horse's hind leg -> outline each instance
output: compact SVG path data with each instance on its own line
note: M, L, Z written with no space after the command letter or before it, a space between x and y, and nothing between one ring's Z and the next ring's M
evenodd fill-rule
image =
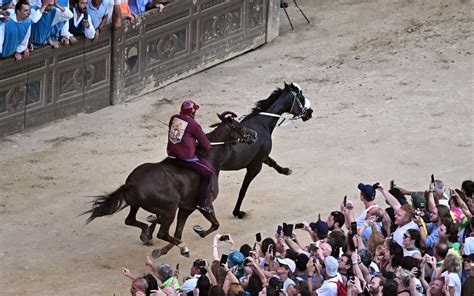
M248 188L251 182L258 174L261 171L262 167L262 162L254 162L254 163L247 167L247 171L243 182L240 190L239 195L237 202L233 211L233 215L241 219L245 217L246 213L240 210L242 203Z
M189 216L194 210L194 209L190 210L186 209L179 209L178 213L176 229L174 235L175 238L181 239L185 224ZM154 258L156 258L162 255L164 255L168 253L170 249L172 249L175 245L171 243L170 243L161 249L156 249L152 254Z
M144 223L140 222L136 220L136 215L139 209L139 207L135 206L130 206L130 211L128 216L126 217L125 222L126 225L138 227L138 228L142 229L142 231L140 237L141 241L145 244L150 245L152 244L152 238L149 236L148 231L148 225Z
M169 242L179 247L182 255L186 257L189 257L189 251L184 242L179 239L175 237L170 235L169 232L170 227L174 219L176 211L171 211L161 216L161 225L157 235L157 237L161 239ZM158 248L152 252L159 252Z
M280 174L287 175L291 175L292 171L290 168L284 168L278 165L276 161L269 156L266 156L268 157L264 159L263 163L273 168Z
M203 230L201 226L196 224L193 228L193 229L200 237L204 238L204 237L218 229L220 225L215 215L215 211L214 208L212 213L208 213L203 211L200 211L203 215L211 224L210 228L207 230Z

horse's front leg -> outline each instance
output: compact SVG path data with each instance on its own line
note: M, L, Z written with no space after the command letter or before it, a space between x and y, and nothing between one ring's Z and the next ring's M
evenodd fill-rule
M292 174L292 170L289 168L284 168L278 165L276 161L269 156L267 156L267 158L262 162L269 166L273 168L279 173L285 175L290 175Z

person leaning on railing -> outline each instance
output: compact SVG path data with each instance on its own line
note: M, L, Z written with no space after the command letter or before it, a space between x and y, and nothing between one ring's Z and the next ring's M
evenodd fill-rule
M22 53L25 58L29 57L28 43L31 32L31 25L32 21L29 17L30 13L30 4L25 0L20 0L15 6L15 13L9 16L2 13L3 18L0 19L0 57L9 57L13 55L17 61L22 58Z

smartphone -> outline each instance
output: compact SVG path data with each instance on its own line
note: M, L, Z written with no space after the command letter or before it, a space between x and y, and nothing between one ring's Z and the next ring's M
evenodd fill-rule
M317 244L311 243L309 246L309 251L312 252L316 252L318 248L316 245Z
M268 253L273 254L273 244L270 244L268 247L267 252L270 252Z
M321 215L322 214L318 213L318 221L322 220L321 219Z
M284 223L283 223L282 227L282 231L284 236L287 236L287 231L288 233L287 227L288 229L288 224Z
M284 282L280 280L277 282L276 290L279 291L283 290L284 284Z
M221 255L220 264L223 265L227 263L228 256L227 254L223 254Z
M230 239L230 236L228 235L222 235L219 239L219 241L226 241Z
M257 233L256 236L256 240L257 242L261 242L262 239L261 234L262 233Z
M351 229L351 233L352 235L356 235L357 233L357 222L351 222L351 226L350 224Z
M378 189L380 187L380 183L376 183L375 184L374 183L372 187L374 188L372 189Z
M288 237L291 237L293 232L294 226L293 224L287 224L286 230L286 234L284 231L284 235Z
M300 229L304 228L304 224L302 223L296 223L294 227L294 229Z
M347 195L345 195L343 201L343 205L345 208L347 200Z
M431 174L431 183L435 183L435 181L434 174Z
M276 231L278 235L281 235L282 233L282 226L280 225L279 224Z
M396 187L395 186L394 180L391 180L390 183L390 190Z

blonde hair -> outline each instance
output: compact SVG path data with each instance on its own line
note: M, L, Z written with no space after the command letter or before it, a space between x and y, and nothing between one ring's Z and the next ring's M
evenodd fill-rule
M229 287L227 295L229 296L233 296L236 295L240 292L244 292L244 290L243 286L239 283L231 283Z
M447 271L451 273L452 272L457 273L461 271L462 267L462 262L460 258L456 255L452 254L448 254L445 259L443 265L443 266Z

